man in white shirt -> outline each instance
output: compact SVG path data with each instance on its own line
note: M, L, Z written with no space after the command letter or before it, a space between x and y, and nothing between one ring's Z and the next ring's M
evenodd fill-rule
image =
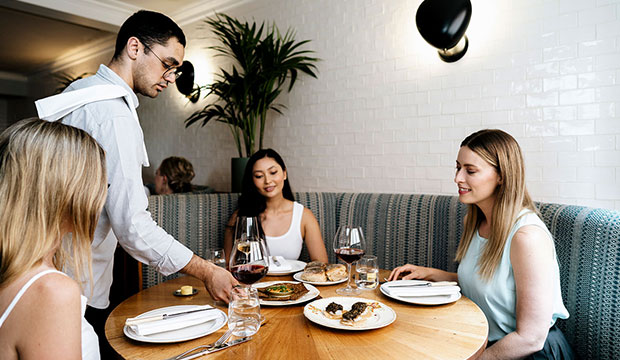
M108 196L98 224L92 246L93 266L93 284L84 284L84 293L89 299L87 317L98 332L102 331L108 311L98 311L108 307L112 273L114 252L118 242L134 258L155 268L165 276L179 271L200 278L214 299L227 301L231 289L237 283L230 273L197 256L158 226L147 211L148 201L144 191L141 170L141 165L148 166L148 160L143 140L143 134L137 116L138 99L135 93L154 98L178 77L176 72L183 60L186 41L182 30L170 19L163 14L147 11L139 11L126 20L118 32L114 57L108 66L102 64L95 75L75 82L66 89L64 93L101 85L117 85L111 87L125 95L86 103L62 118L63 123L83 129L96 139L106 152L109 187ZM44 118L41 108L37 105L40 117ZM105 341L105 334L99 333L100 340ZM115 236L107 236L112 229ZM106 89L100 86L94 89Z

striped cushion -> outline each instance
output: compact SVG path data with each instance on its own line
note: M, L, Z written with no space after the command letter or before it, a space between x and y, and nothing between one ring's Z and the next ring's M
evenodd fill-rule
M615 211L557 204L539 203L538 206L544 221L554 237L560 267L563 298L571 318L557 322L580 359L620 359L620 332L615 324L619 321L620 281L620 213ZM332 246L332 240L339 225L349 224L362 226L370 252L378 257L380 267L389 269L407 262L456 272L455 254L462 231L467 206L459 203L457 197L436 195L337 193L296 193L296 199L314 213L319 222L330 261L336 261ZM172 235L203 258L208 247L223 246L224 229L229 217L236 208L238 194L178 194L149 197L149 209L156 222ZM143 288L148 287L167 279L143 264ZM300 259L309 261L308 253L305 248Z

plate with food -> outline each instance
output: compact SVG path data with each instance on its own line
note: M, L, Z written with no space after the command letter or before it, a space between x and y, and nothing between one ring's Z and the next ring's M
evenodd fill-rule
M304 269L306 265L306 263L302 261L285 259L281 257L277 256L271 256L269 260L269 269L267 275L276 276L288 275L293 274L300 271ZM277 261L277 263L274 262Z
M314 285L332 285L341 283L347 281L348 275L346 268L343 264L327 264L322 262L314 261L306 265L303 272L299 272L293 275L295 280Z
M332 297L330 298L319 299L307 304L304 308L304 316L314 323L327 327L344 330L368 330L380 328L387 326L394 322L396 318L396 314L394 310L388 306L380 302L364 298L350 297Z
M186 285L178 289L173 292L173 295L182 297L191 296L192 296L198 293L198 289L191 287L193 286Z
M258 291L260 303L262 305L279 306L299 304L316 298L320 293L318 289L311 285L293 281L271 281L269 282L262 282L252 285Z

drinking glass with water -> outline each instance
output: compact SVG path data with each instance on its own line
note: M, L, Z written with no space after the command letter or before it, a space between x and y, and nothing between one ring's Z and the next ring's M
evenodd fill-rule
M378 284L378 276L377 257L372 255L364 255L361 259L357 261L356 266L357 278L355 282L358 288L363 289L375 289Z
M261 322L260 306L258 294L256 289L249 287L234 287L231 293L228 314L228 327L234 330L232 334L238 337L252 336L259 330Z
M208 252L208 259L216 265L220 267L225 269L226 267L226 260L224 250L221 248L215 248L213 249L209 249Z

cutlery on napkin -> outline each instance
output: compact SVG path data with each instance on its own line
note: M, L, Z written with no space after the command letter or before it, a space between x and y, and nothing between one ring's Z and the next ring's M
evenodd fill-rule
M460 292L460 287L456 286L415 287L392 287L388 286L383 288L385 292L391 296L402 297L418 297L441 296L449 296L457 294Z
M200 324L217 319L220 316L218 312L198 311L192 311L188 313L175 315L174 317L169 317L159 320L152 320L148 322L136 323L127 326L135 333L140 336L145 336L163 332L171 331L180 329Z
M279 256L270 256L269 259L269 272L276 271L274 272L290 271L292 268L290 263L283 258L285 257Z
M129 326L154 321L163 320L175 317L193 313L211 310L217 309L209 305L205 305L201 306L197 306L189 310L183 310L173 311L161 314L151 316L141 317L127 318L125 324L125 325Z
M390 288L403 287L430 287L451 286L457 286L458 284L457 282L451 281L444 281L432 282L428 281L430 282L414 283L400 283L388 284L385 286Z

